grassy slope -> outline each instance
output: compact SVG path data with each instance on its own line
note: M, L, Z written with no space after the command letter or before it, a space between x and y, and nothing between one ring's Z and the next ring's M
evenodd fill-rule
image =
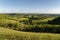
M60 40L60 34L54 34L50 33L52 34L48 33L32 33L28 32L30 33L26 32L22 32L9 29L5 28L0 28L0 40Z
M60 40L60 34L50 34L50 33L30 33L30 32L21 32L21 31L16 31L11 29L7 29L7 28L0 28L0 40ZM24 20L24 18L23 19L20 19L17 21L14 19L14 20L11 20L7 18L8 17L8 15L6 16L5 15L0 15L0 21L6 21L6 22L11 23L13 21L13 23L19 22L18 21ZM42 21L47 21L51 19L46 19ZM1 24L3 24L2 22ZM41 21L39 20L39 21ZM2 20L1 19L2 19ZM4 20L3 20L4 19ZM5 23L6 24L6 23Z

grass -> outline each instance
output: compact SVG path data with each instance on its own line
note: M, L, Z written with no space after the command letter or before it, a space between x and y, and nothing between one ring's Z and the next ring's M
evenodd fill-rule
M51 17L49 16L49 17L47 16L47 17L44 17L45 16L41 17L40 15L38 16L38 15L33 16L33 15L11 15L9 14L9 15L8 14L4 14L4 15L3 14L0 14L0 40L60 40L60 34L57 34L55 33L55 34L54 33L47 33L48 32L51 31L52 32L53 31L53 32L56 32L59 31L60 32L60 25L51 25L47 23L49 20L52 20L55 19L56 17ZM41 28L43 33L38 33L36 32L34 33L35 30L40 32ZM36 18L40 18L38 20L36 19L36 20L35 19L32 19L30 20L30 18L33 18L36 17ZM43 31L45 31L45 30L48 31L46 33L44 32ZM22 32L25 31L25 30L28 31L28 32ZM32 32L29 32L30 29ZM25 24L25 22L28 24ZM26 21L24 21L25 19ZM32 22L30 23L30 22ZM20 21L21 21L21 22ZM32 23L32 24L31 24ZM13 30L14 29L14 30ZM33 29L34 29L34 30Z
M0 40L60 40L60 34L47 33L38 33L26 32L16 31L11 29L3 28L0 27Z

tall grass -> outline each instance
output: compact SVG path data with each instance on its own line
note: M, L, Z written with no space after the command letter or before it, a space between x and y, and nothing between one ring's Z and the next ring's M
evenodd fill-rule
M56 34L44 33L35 33L29 32L31 33L27 32L24 32L12 30L10 29L0 28L0 40L60 40L60 34Z

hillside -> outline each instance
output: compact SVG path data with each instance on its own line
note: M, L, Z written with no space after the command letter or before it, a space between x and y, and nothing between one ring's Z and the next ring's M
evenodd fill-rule
M60 34L47 33L38 33L26 32L16 31L11 29L1 28L0 26L0 40L60 40Z
M50 15L46 14L0 14L0 40L60 40L60 25L58 24L51 24L53 21L54 20L58 18L60 17L59 15L55 15L49 14ZM58 20L59 20L60 19L58 19ZM56 22L56 21L55 20L55 22ZM49 24L49 22L50 22L50 23Z

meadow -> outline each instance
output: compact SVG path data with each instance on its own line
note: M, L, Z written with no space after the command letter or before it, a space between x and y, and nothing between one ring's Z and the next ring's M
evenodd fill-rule
M0 14L0 40L60 40L60 20L59 22L60 18L60 15L56 14Z

